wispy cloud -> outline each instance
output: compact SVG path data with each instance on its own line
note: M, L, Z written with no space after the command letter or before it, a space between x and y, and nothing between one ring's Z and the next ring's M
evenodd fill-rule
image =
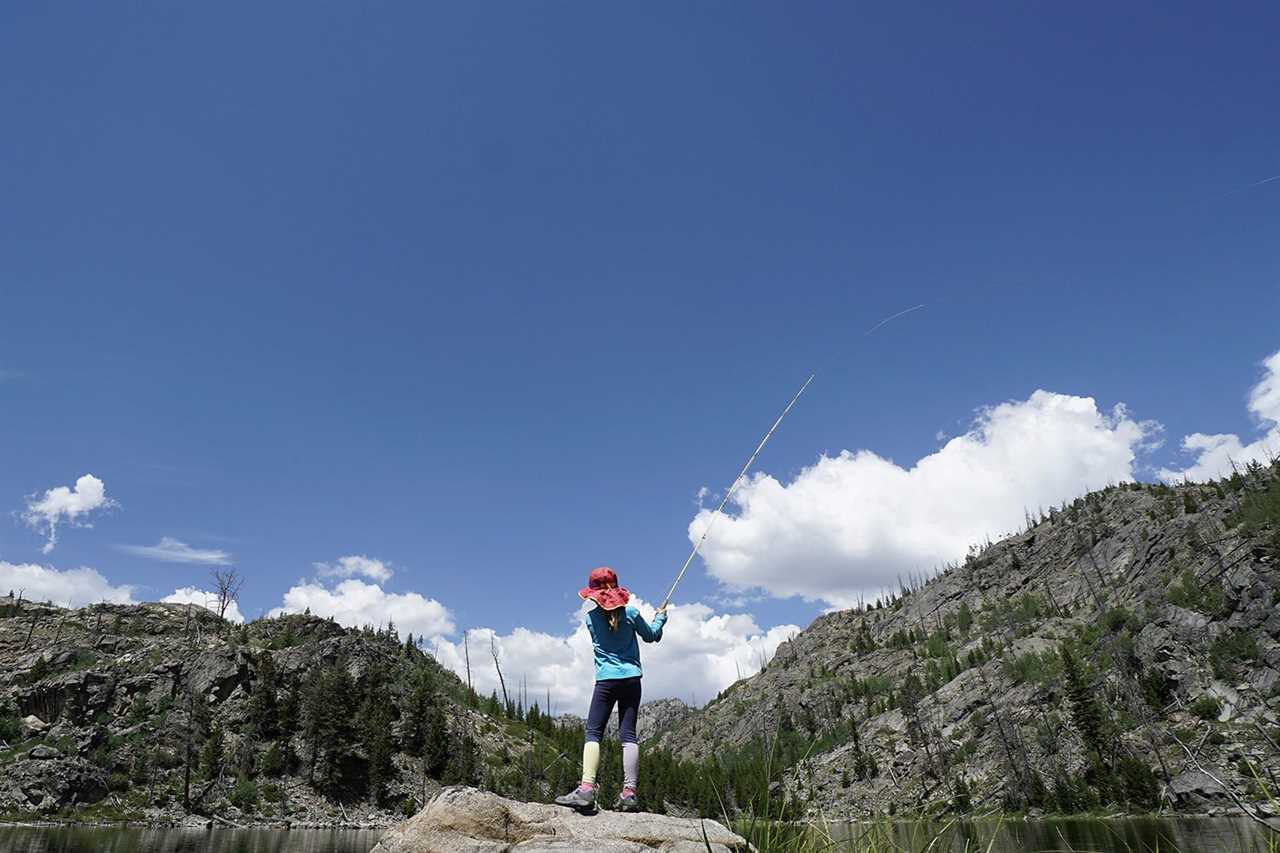
M27 525L45 534L48 539L41 552L49 554L56 545L58 524L64 521L74 526L92 527L85 519L90 513L120 506L117 502L107 497L104 482L89 473L79 477L73 487L60 486L49 489L41 496L32 495L27 498L27 507L21 516Z
M114 546L119 550L133 555L164 562L211 565L230 565L233 561L232 555L228 552L216 549L198 549L172 537L162 537L156 545L129 545L125 544Z
M8 368L0 368L0 383L20 381L31 378L29 373L26 371Z

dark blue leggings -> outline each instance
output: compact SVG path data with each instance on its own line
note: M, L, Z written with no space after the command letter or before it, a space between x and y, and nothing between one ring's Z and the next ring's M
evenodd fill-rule
M641 700L641 677L621 679L597 680L595 685L586 725L586 740L599 742L616 703L618 707L620 740L624 743L638 743L636 735L636 719Z

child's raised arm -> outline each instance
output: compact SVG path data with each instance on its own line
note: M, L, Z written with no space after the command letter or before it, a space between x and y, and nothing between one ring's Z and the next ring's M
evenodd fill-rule
M632 616L632 623L637 635L646 642L653 643L658 642L662 639L663 627L667 620L667 613L665 609L658 612L652 625L648 623L639 611L628 608Z

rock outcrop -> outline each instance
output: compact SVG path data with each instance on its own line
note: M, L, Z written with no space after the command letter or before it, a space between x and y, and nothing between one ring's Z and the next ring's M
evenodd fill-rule
M471 788L447 787L415 817L386 831L372 853L579 853L708 853L747 853L754 849L741 837L715 821L677 818L647 813L622 813L602 811L589 815L553 805L519 802Z
M1068 645L1082 658L1090 695L1117 736L1120 753L1137 757L1155 777L1146 809L1160 803L1197 811L1221 797L1193 769L1173 737L1181 736L1215 776L1245 796L1263 800L1254 780L1280 770L1280 522L1242 524L1245 508L1280 494L1279 465L1215 484L1112 486L1030 520L1023 531L971 553L964 562L863 607L825 614L781 646L762 671L729 687L718 698L657 734L656 743L684 759L707 760L751 745L764 733L796 733L804 756L782 779L785 791L817 812L860 818L924 802L948 808L959 778L972 802L1015 804L1026 787L1064 790L1090 767L1089 749L1080 733L1079 710L1062 668L1061 648Z
M65 757L46 747L37 747L9 766L0 781L0 805L7 809L31 809L48 813L67 807L91 804L100 800L108 794L105 776L101 770L83 759Z

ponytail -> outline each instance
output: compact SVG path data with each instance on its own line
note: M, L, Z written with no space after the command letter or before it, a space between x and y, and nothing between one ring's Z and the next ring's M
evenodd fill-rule
M608 612L607 620L608 619L610 630L615 632L618 630L620 622L620 616L618 608Z

